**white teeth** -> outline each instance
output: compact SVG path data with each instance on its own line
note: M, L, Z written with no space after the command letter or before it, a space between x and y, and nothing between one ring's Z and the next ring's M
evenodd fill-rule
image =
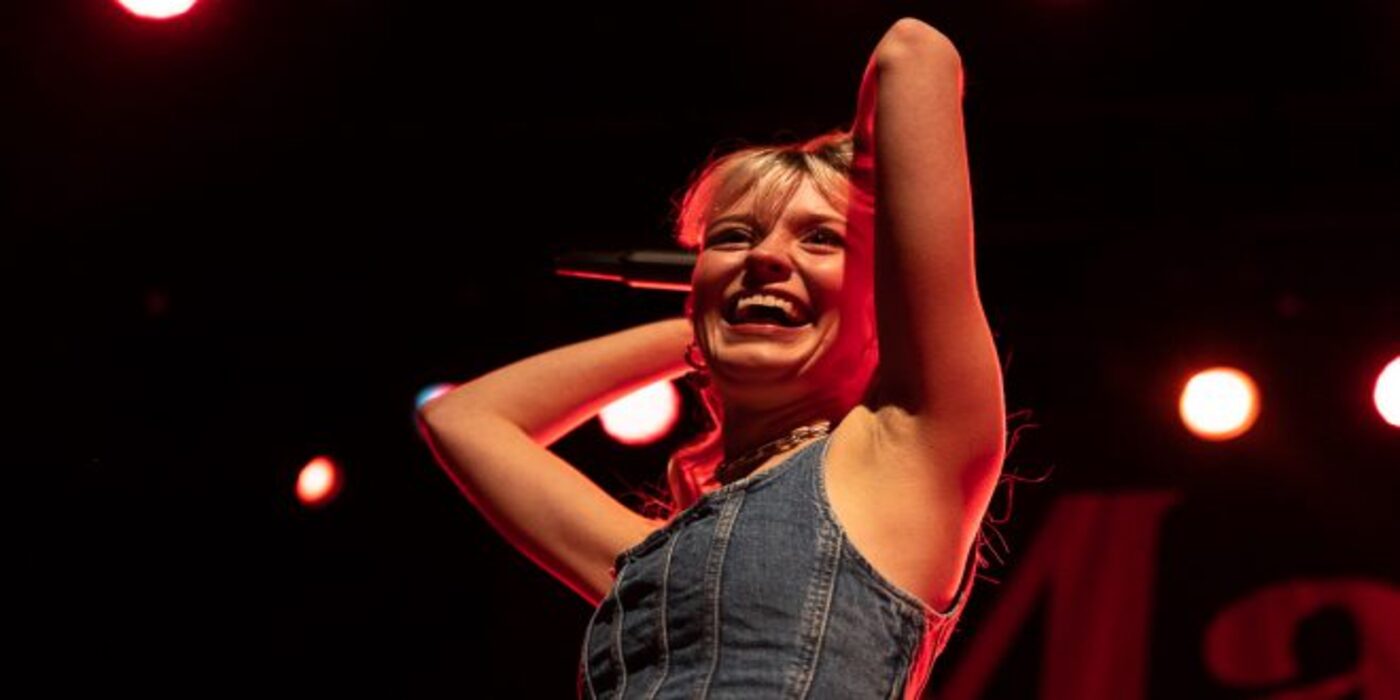
M790 301L775 296L763 294L758 294L741 298L735 308L737 312L751 305L760 305L778 308L791 320L797 320L798 314L794 306Z

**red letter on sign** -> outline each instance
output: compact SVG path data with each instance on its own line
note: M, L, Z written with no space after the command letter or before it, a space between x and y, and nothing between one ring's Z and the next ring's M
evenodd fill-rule
M1330 581L1290 581L1261 590L1236 603L1217 616L1205 634L1205 661L1213 676L1227 685L1257 691L1277 690L1274 694L1260 696L1272 700L1330 700L1343 697L1400 698L1400 591L1379 582L1353 579ZM1354 670L1298 688L1299 672L1295 650L1298 625L1311 616L1332 607L1347 613L1356 624L1359 659Z
M1148 634L1161 521L1168 509L1180 499L1173 491L1118 495L1078 495L1060 499L991 613L940 694L947 700L971 700L981 697L988 681L1044 590L1049 594L1047 634L1041 675L1041 697L1047 700L1136 700L1145 696Z

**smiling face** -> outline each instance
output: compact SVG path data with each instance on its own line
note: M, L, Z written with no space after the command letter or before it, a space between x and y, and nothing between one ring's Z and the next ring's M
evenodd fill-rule
M727 405L735 400L758 405L807 400L849 402L869 378L868 359L873 342L873 293L861 262L868 259L868 245L847 235L844 187L823 193L810 174L797 171L778 175L771 183L755 182L728 205L713 209L705 220L693 279L693 322L699 344Z

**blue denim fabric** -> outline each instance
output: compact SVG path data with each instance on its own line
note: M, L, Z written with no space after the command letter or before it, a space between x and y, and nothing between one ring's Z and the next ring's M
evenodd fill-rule
M823 437L806 445L782 463L711 492L616 559L614 586L591 617L582 650L578 693L585 698L917 698L966 601L975 569L976 547L970 552L962 583L949 611L937 611L882 577L850 543L832 511L826 493L823 468L830 439Z

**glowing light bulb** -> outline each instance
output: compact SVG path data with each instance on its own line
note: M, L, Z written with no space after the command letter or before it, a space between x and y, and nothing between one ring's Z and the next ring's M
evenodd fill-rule
M1376 408L1386 422L1393 426L1400 427L1400 356L1391 360L1379 375L1376 381L1373 397Z
M1221 441L1232 439L1246 432L1253 426L1259 411L1259 396L1255 384L1248 375L1234 368L1218 367L1199 372L1189 380L1180 396L1179 409L1182 420L1189 431L1204 440Z
M309 461L299 472L295 489L298 500L307 507L319 507L325 505L335 498L339 491L343 480L340 469L330 457L318 456Z
M143 19L161 20L174 18L187 12L195 4L196 0L118 0L118 4L132 14Z
M680 396L671 381L661 381L650 385L610 404L602 410L599 417L605 431L616 440L624 444L633 445L647 444L663 438L674 426L679 416Z

